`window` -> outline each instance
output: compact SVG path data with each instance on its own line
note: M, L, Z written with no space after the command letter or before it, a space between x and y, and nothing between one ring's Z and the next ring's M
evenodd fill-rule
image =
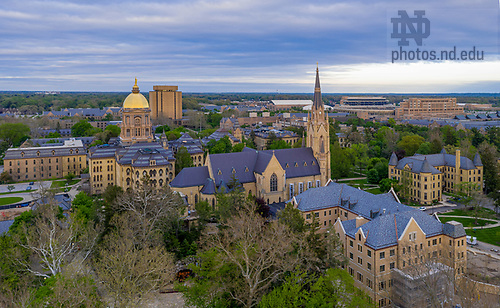
M311 219L311 214L306 214L306 219Z
M318 218L319 216L319 212L315 212L315 217Z
M367 267L369 271L370 269L371 271L372 267L371 263L367 263Z
M381 290L385 290L386 288L386 283L385 281L381 281L380 283L379 281L379 289Z
M371 257L372 253L371 250L367 249L367 253L368 257Z
M415 241L416 239L416 234L417 236L416 232L413 232L409 233L409 241Z
M394 256L395 254L395 249L391 249L390 252L390 256Z
M299 193L300 195L303 191L303 183L301 183L303 182L299 183Z
M362 252L362 245L359 245L358 243L358 251Z
M385 252L380 252L380 259L385 259Z
M290 197L294 196L294 184L290 184L289 187L289 191Z
M357 279L361 282L363 282L363 275L361 273L357 272Z
M362 258L358 257L358 260L357 260L359 264L363 265L361 264L363 264Z
M277 191L278 185L278 179L276 174L274 173L273 173L270 178L270 191L273 192Z
M373 282L369 279L366 280L368 288L372 289L373 287Z
M349 256L352 261L353 258L353 253L349 253L351 254Z
M437 239L433 239L432 244L434 245L432 246L437 245Z
M391 262L390 265L390 269L394 269L395 267L395 262Z
M321 184L320 180L316 180L316 187L320 187L321 185Z
M353 247L353 242L354 241L350 240L350 247Z

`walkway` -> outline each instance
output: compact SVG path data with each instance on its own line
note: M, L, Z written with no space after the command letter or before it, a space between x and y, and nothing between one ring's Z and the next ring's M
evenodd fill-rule
M488 224L484 226L470 227L464 227L464 229L486 229L490 228L499 227L500 226L500 222L499 220L491 219L486 218L478 217L479 220L492 221L496 223L492 224ZM451 215L438 215L438 217L442 216L444 217L461 218L465 218L476 219L476 217L467 216Z
M335 180L338 182L343 182L357 180L363 180L367 178L365 177L358 177L356 178L346 178Z

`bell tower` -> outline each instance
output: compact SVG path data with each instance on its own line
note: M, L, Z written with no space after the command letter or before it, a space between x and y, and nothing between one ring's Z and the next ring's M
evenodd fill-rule
M307 147L311 148L320 168L321 176L321 185L324 186L331 176L331 167L330 163L331 159L330 152L329 123L328 113L325 113L324 105L322 100L319 76L319 70L317 66L316 73L316 77L313 104L310 113L308 114L307 131Z

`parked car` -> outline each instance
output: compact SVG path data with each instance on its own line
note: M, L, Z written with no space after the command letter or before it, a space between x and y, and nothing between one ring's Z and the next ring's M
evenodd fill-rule
M30 186L28 186L26 190L31 190L33 188Z
M419 208L420 210L424 211L427 209L425 208L427 207L423 206Z
M34 185L34 182L30 182L29 185Z

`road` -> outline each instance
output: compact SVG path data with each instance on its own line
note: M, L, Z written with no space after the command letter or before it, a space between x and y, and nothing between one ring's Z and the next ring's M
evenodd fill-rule
M39 189L41 183L45 188L49 188L52 182L53 181L44 181L40 182L34 182L34 184L30 186L28 182L20 183L6 184L0 185L0 193L4 193L9 192L8 186L14 186L14 188L12 192L20 191L24 191L28 189L28 187L31 187L31 190L35 190Z

